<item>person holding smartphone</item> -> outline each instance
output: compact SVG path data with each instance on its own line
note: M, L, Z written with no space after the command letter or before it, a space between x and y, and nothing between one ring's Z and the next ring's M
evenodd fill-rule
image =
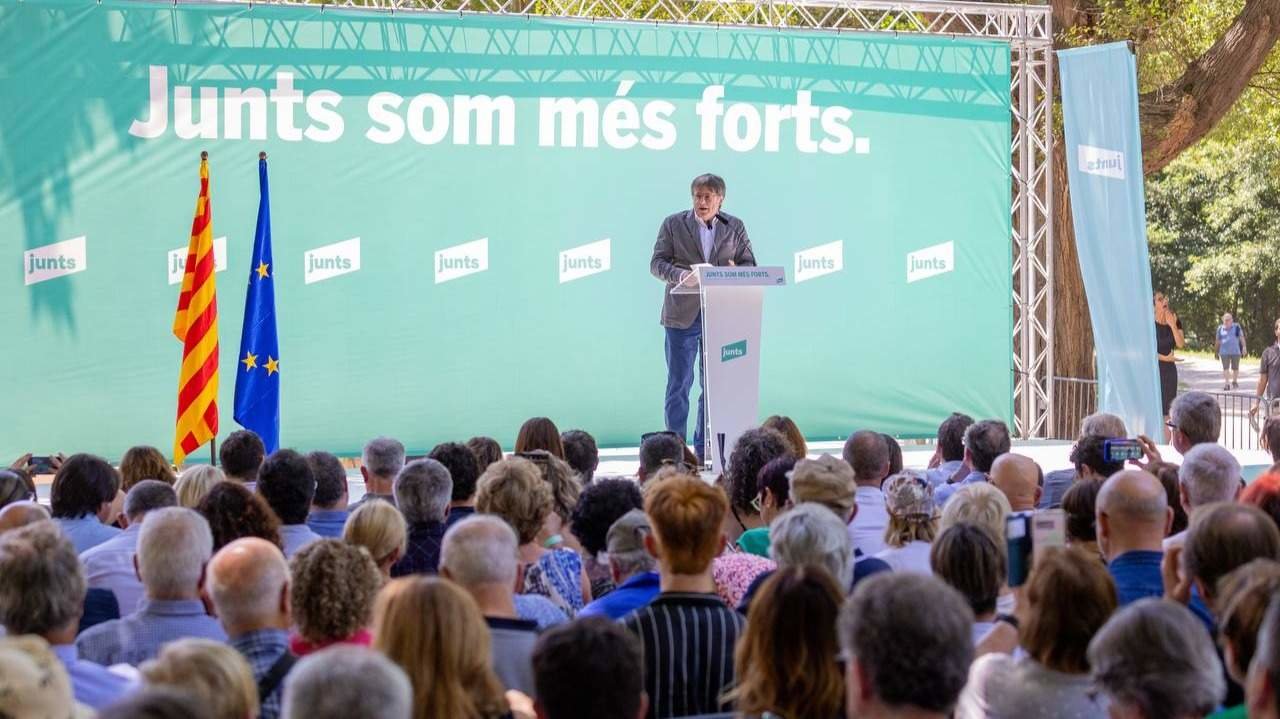
M1162 400L1162 411L1165 421L1169 419L1170 406L1177 392L1178 375L1174 350L1184 346L1184 338L1180 319L1170 308L1167 296L1162 292L1156 291L1154 295L1154 313L1156 333L1156 344Z

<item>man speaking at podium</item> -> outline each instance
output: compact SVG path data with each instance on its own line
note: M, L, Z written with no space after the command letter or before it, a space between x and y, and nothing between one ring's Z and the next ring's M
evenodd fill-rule
M691 185L692 209L675 213L664 219L659 230L650 265L651 274L666 282L660 323L665 329L665 351L668 373L664 410L666 428L685 438L689 411L689 397L695 365L700 353L702 328L700 297L696 294L671 295L671 289L688 277L694 264L708 264L716 266L756 266L755 259L743 221L720 211L726 189L724 180L715 174L704 174L694 178ZM699 461L705 461L705 373L699 368L700 388L697 423L694 436L694 449Z

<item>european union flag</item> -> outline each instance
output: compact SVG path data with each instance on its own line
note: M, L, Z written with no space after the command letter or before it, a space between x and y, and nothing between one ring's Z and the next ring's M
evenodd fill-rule
M272 255L266 153L259 153L260 200L246 301L235 387L234 420L260 436L269 454L279 447L279 366L280 356L276 328Z

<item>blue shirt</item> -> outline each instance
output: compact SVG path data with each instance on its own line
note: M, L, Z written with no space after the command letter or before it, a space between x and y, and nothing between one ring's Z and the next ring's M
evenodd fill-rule
M97 625L80 634L75 645L83 658L102 665L124 664L137 665L156 656L163 645L173 640L190 637L210 639L225 642L227 636L217 621L206 614L204 606L200 600L161 600L143 599L137 611L122 618Z
M1219 356L1241 356L1242 350L1240 338L1241 332L1239 325L1234 324L1229 329L1223 325L1219 325L1217 329L1217 336L1219 344Z
M987 474L974 470L961 481L949 484L942 485L936 489L934 497L936 506L940 508L949 500L951 496L963 486L987 481Z
M522 620L534 622L538 632L569 621L565 612L544 596L535 594L517 594L513 597L516 614Z
M476 511L474 506L457 506L450 508L445 522L446 526L446 530L461 520L474 515Z
M1119 608L1147 597L1162 598L1164 591L1161 571L1162 551L1137 550L1123 553L1112 560L1108 566L1108 570L1114 580Z
M926 470L926 477L931 486L936 489L947 484L949 479L958 471L963 464L963 460L950 460L942 463L936 468Z
M642 572L629 578L611 592L591 602L578 613L577 617L604 616L616 620L621 618L641 607L648 605L660 592L658 572Z
M309 513L306 523L310 530L322 538L341 538L346 521L349 515L348 509L334 509L328 510L314 509Z
M303 548L312 543L323 538L314 532L305 524L295 524L293 525L281 525L280 531L283 547L283 552L286 558L290 558Z
M277 660L288 651L289 640L287 631L278 629L261 629L230 639L229 644L244 656L250 666L255 682L260 682ZM281 707L283 681L266 697L261 699L261 712L258 719L276 719L280 715Z
M94 515L88 515L74 519L64 518L53 519L72 543L78 555L120 534L122 530L103 523Z
M1064 495L1075 481L1076 473L1075 469L1064 469L1049 472L1045 474L1043 490L1038 509L1047 509L1060 507Z
M142 524L138 522L131 525L121 533L83 553L80 558L89 587L107 589L114 593L120 608L126 613L134 611L145 595L145 591L135 569L133 561Z
M126 696L137 688L134 682L110 671L98 664L80 659L75 644L50 646L52 650L69 674L75 700L96 710L100 710Z

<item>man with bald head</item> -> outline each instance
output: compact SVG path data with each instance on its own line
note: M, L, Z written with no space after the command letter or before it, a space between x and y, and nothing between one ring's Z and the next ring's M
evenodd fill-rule
M843 458L853 469L856 487L855 500L857 511L848 529L851 542L862 554L873 556L886 548L884 537L888 522L888 514L881 486L889 472L890 452L888 444L880 433L864 430L852 434L843 448Z
M208 594L231 645L248 660L259 688L261 719L275 719L280 715L283 679L295 661L288 650L288 630L291 624L289 568L282 553L275 545L258 538L242 538L227 544L212 559L208 567Z
M1142 470L1124 470L1113 475L1105 481L1098 495L1096 505L1096 523L1099 548L1108 562L1108 568L1115 582L1119 605L1123 606L1146 597L1161 597L1164 592L1161 573L1162 541L1172 523L1174 514L1169 506L1165 489L1156 477Z
M1041 496L1041 484L1043 476L1040 467L1031 459L1023 455L1007 453L998 457L991 466L990 483L1006 495L1013 512L1035 511Z
M9 504L0 509L0 534L38 521L51 518L50 512L35 502L24 500Z

